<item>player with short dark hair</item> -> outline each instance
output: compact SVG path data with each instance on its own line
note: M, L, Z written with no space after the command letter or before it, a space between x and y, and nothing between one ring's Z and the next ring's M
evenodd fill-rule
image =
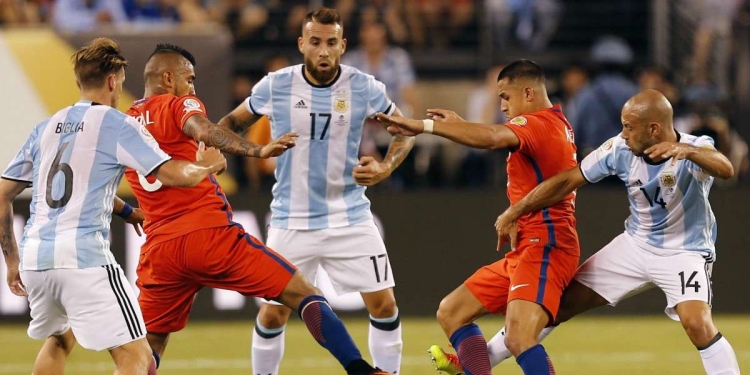
M331 311L319 290L313 287L296 267L257 239L247 234L242 226L232 220L232 209L218 182L211 175L192 189L178 190L163 186L159 180L145 177L134 170L128 170L126 176L146 216L144 227L147 236L137 270L138 278L137 285L141 292L139 299L148 333L147 337L157 359L163 354L170 334L185 327L196 293L205 286L236 291L247 296L257 296L275 300L298 312L316 339L338 359L350 375L382 374L365 362L339 318ZM259 145L248 141L226 128L209 122L204 105L195 94L195 60L190 53L179 46L160 44L146 63L144 75L145 83L144 98L136 101L128 112L150 130L163 149L175 159L193 160L202 143L236 155L266 158L280 155L295 145L296 132L286 132L267 145Z
M519 223L521 236L516 246L501 260L482 268L441 301L436 317L454 347L466 375L492 375L485 339L474 321L485 314L506 314L506 342L526 375L554 374L552 363L537 337L543 328L554 321L563 289L567 286L578 264L580 254L574 216L574 194L568 194L559 202L535 214L524 216ZM440 109L427 110L432 119L424 120L404 119L382 114L378 116L392 134L415 135L422 133L434 134L471 147L509 150L507 194L511 203L517 202L536 186L547 178L576 165L576 151L572 129L558 105L553 106L547 95L543 70L538 64L528 60L518 60L505 67L498 76L498 95L502 99L501 108L511 120L505 125L491 125L466 122L454 112ZM458 363L442 363L446 356L438 346L429 349L439 367L461 367Z

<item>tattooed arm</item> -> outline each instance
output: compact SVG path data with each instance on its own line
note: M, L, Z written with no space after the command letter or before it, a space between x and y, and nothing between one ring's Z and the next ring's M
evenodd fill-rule
M367 156L360 158L358 165L353 171L353 176L358 185L371 186L376 184L389 176L403 161L413 147L415 142L415 137L397 134L392 137L387 153L382 162L377 162L374 158ZM401 117L402 115L398 107L392 116Z
M245 107L244 102L231 112L222 118L218 123L218 125L238 133L242 133L262 117L251 112Z
M201 141L224 152L232 154L244 156L261 157L261 152L264 146L248 141L231 130L226 127L216 125L202 115L192 115L185 123L183 127L183 132L190 137L197 141Z
M20 296L26 295L20 278L19 269L19 265L20 261L18 245L15 237L13 225L13 200L25 189L31 185L26 182L3 179L0 179L0 244L8 270L7 277L7 281L10 288L13 293Z

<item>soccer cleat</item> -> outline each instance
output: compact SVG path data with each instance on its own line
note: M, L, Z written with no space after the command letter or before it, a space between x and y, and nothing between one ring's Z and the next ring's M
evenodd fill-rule
M430 355L432 361L436 368L436 370L444 373L448 375L463 375L464 373L458 358L455 354L446 353L439 345L434 345L429 348L428 352Z
M371 371L368 375L392 375L391 373L378 369L380 368L375 368L375 369Z

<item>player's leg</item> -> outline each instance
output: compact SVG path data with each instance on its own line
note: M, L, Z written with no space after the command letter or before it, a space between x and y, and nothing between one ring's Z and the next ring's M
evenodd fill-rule
M66 290L59 301L68 314L70 325L78 343L84 348L97 351L109 350L116 365L115 374L134 374L145 375L156 368L152 364L152 352L145 339L146 331L141 311L134 293L121 268L116 264L82 269L58 270L61 289Z
M261 305L253 332L251 354L253 374L275 375L279 374L279 366L284 354L285 346L285 327L292 312L291 309L274 301L269 301ZM319 262L316 253L320 250L321 230L310 231L288 230L269 227L267 246L277 250L285 259L294 264L303 275L307 276L309 280L315 280Z
M550 325L542 329L537 339L540 343L554 331L558 325L571 319L571 318L591 309L602 306L607 305L609 302L593 290L574 279L564 291L561 299L559 311L555 321L554 325ZM514 356L505 344L506 327L504 326L488 343L488 348L491 365L494 367L505 360Z
M61 375L64 374L64 368L66 360L75 345L76 341L71 329L60 335L54 335L47 338L36 358L33 369L33 374Z
M155 367L152 364L153 359L152 354L152 350L145 338L142 338L117 347L109 350L111 356L115 363L115 368L114 375L156 375Z
M574 278L564 290L560 300L560 306L554 325L544 328L538 338L539 343L550 334L560 324L579 314L594 308L608 304L614 306L621 300L646 289L651 286L644 267L647 261L643 259L642 251L637 249L626 239L625 234L621 234L585 262L577 269ZM512 356L511 352L505 344L505 326L501 331L488 342L491 362L493 367Z
M699 351L706 373L710 375L735 375L740 373L738 363L733 349L729 342L721 334L713 323L710 304L712 295L711 284L711 274L712 264L697 253L680 253L670 256L662 256L652 262L651 270L654 281L666 294L668 303L665 313L671 318L675 320L679 319L689 338Z
M458 287L441 301L437 313L437 320L456 352L459 360L463 367L463 372L467 375L491 375L491 369L487 352L486 342L482 333L474 321L490 312L468 287L466 283Z
M303 274L298 272L296 267L279 254L264 245L255 238L245 233L241 227L229 227L222 230L227 232L218 236L222 241L212 241L213 246L202 253L196 255L196 263L204 265L204 275L209 275L201 278L201 282L208 286L234 290L249 296L257 296L278 301L298 313L317 342L337 358L350 375L369 374L375 370L364 360L340 319L336 316L319 290L311 285Z
M58 302L59 296L59 288L56 283L57 279L47 276L58 272L57 270L49 270L45 271L21 271L20 276L27 290L31 319L28 330L29 337L38 340L45 340L34 364L34 374L62 374L64 369L66 359L75 344L75 339L70 328L67 315Z
M392 373L399 373L403 344L399 314L393 290L395 283L393 272L382 237L374 221L369 220L349 226L327 229L320 232L325 235L317 250L321 257L321 265L328 275L335 292L340 295L352 292L360 292L368 311L370 320L369 331L369 348L375 366Z
M395 374L400 372L403 343L400 319L393 290L393 287L375 292L361 294L369 314L370 323L369 328L369 337L368 341L370 353L372 357L375 366Z
M285 346L285 328L292 312L290 308L280 304L262 303L260 310L256 319L255 327L253 332L251 354L253 373L258 374L263 374L278 375L280 363L283 357Z
M147 333L146 338L152 350L153 361L157 369L160 364L168 343L171 332L177 332L186 326L195 295L202 286L192 278L184 262L188 253L201 251L206 242L199 230L181 237L155 244L143 249L136 272L138 276L136 284L140 291L138 299ZM200 248L196 249L194 244L199 244Z
M507 256L516 263L510 275L511 284L508 294L508 304L505 325L506 330L505 343L508 348L525 374L555 374L553 365L545 349L540 343L538 339L543 328L553 322L558 313L562 294L572 279L578 265L579 255L577 244L569 248L556 247L551 244L541 246L537 244L524 244Z

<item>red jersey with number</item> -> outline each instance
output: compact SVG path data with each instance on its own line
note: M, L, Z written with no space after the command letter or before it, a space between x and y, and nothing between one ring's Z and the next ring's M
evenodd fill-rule
M517 203L539 184L561 172L577 166L575 145L572 127L563 114L560 106L556 105L550 108L529 114L518 116L510 120L507 125L516 135L520 142L518 149L509 155L507 165L508 182L507 194L511 204ZM575 192L570 194L561 201L542 210L522 216L518 222L519 244L525 244L539 242L562 248L578 247L578 236L575 228L576 222L574 215L575 209Z
M231 208L222 189L213 176L209 176L193 188L177 188L164 186L153 176L143 176L128 168L125 175L145 215L144 230L147 236L147 244L153 244L175 238L196 230L230 225L232 217ZM190 95L179 97L169 94L162 94L139 100L133 103L127 114L137 119L154 137L162 150L171 156L173 160L196 161L197 142L183 133L183 126L190 117L196 115L206 116L205 106L197 97Z

